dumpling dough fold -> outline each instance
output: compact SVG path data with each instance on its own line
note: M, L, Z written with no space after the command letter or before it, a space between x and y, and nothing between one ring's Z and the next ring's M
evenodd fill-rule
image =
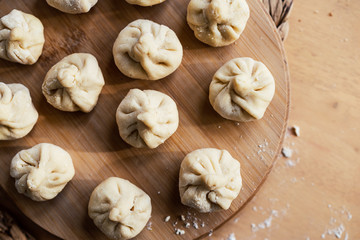
M152 6L158 4L159 4L165 1L166 0L126 0L127 3L128 1L128 3L137 5L146 7L147 6Z
M262 63L249 58L235 58L226 63L216 72L210 85L209 94L209 100L214 109L224 118L236 121L246 122L262 118L275 93L275 84L273 76L266 66Z
M58 194L73 177L75 172L71 157L65 150L55 145L47 143L41 143L29 149L23 150L16 154L11 163L10 172L11 176L15 179L15 186L18 192L23 194L35 201L43 201L55 198Z
M246 0L191 0L188 6L187 13L187 21L190 27L194 32L196 37L201 41L213 47L219 47L229 45L238 39L245 28L245 27L250 15L250 11L248 6Z
M196 150L188 154L181 163L179 178L179 188L181 200L183 204L194 208L200 212L210 212L229 208L232 202L238 195L242 186L242 179L240 173L240 163L230 155L229 151L210 148Z
M34 64L38 59L42 53L43 47L45 41L44 34L44 29L42 24L40 20L33 15L24 13L18 10L14 9L7 15L3 16L0 20L0 58L10 61L29 65Z
M164 142L176 131L179 123L179 118L176 103L167 95L154 90L146 90L142 91L138 89L131 89L122 101L119 106L116 113L116 119L118 126L120 135L124 141L133 146L139 148L147 147L151 148L155 148Z
M119 239L119 240L132 238L139 234L150 218L152 209L150 197L142 190L127 180L115 177L110 177L98 185L91 194L88 207L88 213L91 219L93 219L94 223L105 235L111 239Z
M36 123L38 119L38 113L33 105L29 90L25 86L21 84L7 84L0 82L0 140L8 140L21 138L27 135L32 129Z
M63 12L73 14L77 14L89 12L92 7L99 1L97 0L46 0L49 5Z
M96 106L101 90L105 83L101 70L96 59L93 55L85 53L75 53L64 58L50 69L46 76L42 86L42 91L47 100L51 105L60 110L72 112L77 111L89 112Z
M120 71L125 75L132 78L147 80L157 80L168 76L178 68L182 60L183 52L182 45L174 32L166 26L147 20L140 19L131 23L120 32L113 46L113 53L115 62Z

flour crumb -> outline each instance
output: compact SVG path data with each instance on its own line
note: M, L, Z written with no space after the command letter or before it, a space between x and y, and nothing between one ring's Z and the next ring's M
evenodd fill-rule
M236 240L235 234L233 233L231 233L227 238L227 240Z
M289 148L285 147L283 147L281 153L282 151L282 155L287 158L290 158L292 156L293 150Z
M331 208L333 206L330 204L328 204L328 208Z
M292 130L295 135L295 136L299 137L300 135L300 127L296 125L293 125L292 128Z
M159 196L161 192L159 191L157 193Z
M222 127L220 125L216 127L219 129Z
M193 226L195 229L199 229L197 222L193 222Z
M296 166L296 162L290 159L286 161L286 164L288 167L292 167Z
M344 240L348 240L348 236L349 238L347 231L345 234Z
M202 222L201 225L202 228L205 227L205 222Z
M319 10L314 10L314 13L317 14L319 13Z
M186 222L188 223L185 223L185 228L190 228L190 223Z
M181 215L180 217L182 221L185 221L186 219L184 215Z
M210 230L208 235L210 238L213 234L213 230Z
M306 240L310 240L310 237L306 237Z
M252 210L256 212L257 211L257 207L255 206L253 206Z
M147 230L152 231L153 230L152 227L152 223L150 220L146 226Z
M169 221L171 217L170 216L166 216L168 217L165 217L164 222L169 222Z
M175 228L175 234L178 235L184 235L185 233L185 231L184 230Z
M349 222L352 218L352 214L349 212L347 212L347 214L348 218L347 218Z
M325 235L324 232L321 236L322 239L325 239Z

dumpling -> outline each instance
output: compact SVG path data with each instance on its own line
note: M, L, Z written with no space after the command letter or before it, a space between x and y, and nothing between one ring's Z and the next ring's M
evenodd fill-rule
M47 100L51 105L60 110L72 112L77 111L89 112L96 106L101 90L105 83L101 70L96 59L93 55L85 53L75 53L64 58L50 69L46 75L45 79L42 86L42 91Z
M33 105L29 90L25 86L21 84L7 84L0 82L0 140L9 140L21 138L27 135L32 129L36 123L38 119L38 113Z
M210 148L205 148L196 150L188 154L181 163L179 178L179 188L181 200L183 204L191 207L203 213L216 211L222 209L228 209L233 201L238 195L242 186L242 179L240 173L240 163L230 155L229 151Z
M249 58L237 58L231 60L222 66L215 74L210 85L209 94L209 100L214 109L223 117L231 120L243 122L250 121L262 118L275 93L275 84L273 76L266 66L262 63Z
M245 0L191 0L188 6L187 13L187 21L190 27L194 32L197 39L211 46L218 47L229 45L238 39L245 28L245 27L250 15L250 10Z
M152 209L150 197L142 190L127 180L115 177L110 177L98 185L91 194L88 207L88 213L91 219L93 219L94 223L108 238L121 240L133 238L141 232L150 218Z
M55 145L47 143L41 143L29 149L23 150L16 154L14 158L12 159L10 171L11 176L15 178L15 186L18 192L25 195L35 201L46 201L55 198L58 194L73 177L75 172L71 156L63 149Z
M120 32L113 46L113 53L115 62L120 71L125 75L132 78L147 80L157 80L168 76L178 68L182 60L183 52L182 45L174 32L166 26L147 20L140 19L131 23Z
M128 3L137 5L142 6L152 6L158 4L159 4L165 1L166 0L126 0L127 3L128 1Z
M116 119L118 126L120 135L124 141L136 148L142 148L146 147L151 148L155 148L166 141L177 129L179 122L179 117L176 103L167 95L154 90L146 90L142 91L138 89L131 89L122 101L119 106L116 113Z
M89 12L92 7L99 1L97 0L46 0L49 5L63 12L73 14L77 14Z
M44 34L44 29L42 24L40 20L33 15L24 13L18 10L14 9L7 15L3 16L0 20L0 58L10 61L29 65L34 64L38 59L42 53L43 47L45 41Z

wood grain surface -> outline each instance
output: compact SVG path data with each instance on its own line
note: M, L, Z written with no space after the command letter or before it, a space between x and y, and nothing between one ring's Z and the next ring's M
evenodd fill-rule
M281 42L270 19L257 1L249 1L251 17L241 38L233 45L222 48L211 48L197 41L186 23L186 4L181 1L168 1L160 5L148 8L135 7L122 1L100 1L90 13L81 15L68 15L51 8L43 1L30 0L26 1L1 1L0 16L5 15L14 8L34 14L44 23L46 41L43 54L38 63L32 66L25 66L0 60L0 80L6 83L19 82L30 88L34 104L40 114L39 120L33 131L23 139L0 143L0 159L2 166L0 170L0 182L2 186L25 215L50 232L65 239L100 239L105 238L93 224L87 215L87 201L94 187L107 177L116 176L127 179L146 191L152 199L153 211L151 221L153 227L143 230L138 239L176 239L172 223L181 215L191 213L191 222L204 223L204 227L186 229L186 235L181 237L187 239L199 237L222 224L239 210L255 192L270 170L281 145L287 120L289 103L289 82L286 62ZM181 205L178 192L178 173L180 164L184 156L189 152L202 147L214 147L228 150L242 165L243 187L239 197L235 200L229 210L208 214L199 214ZM248 56L265 63L276 78L276 94L263 119L255 122L238 124L222 119L212 108L208 101L208 87L212 76L218 68L228 60L242 56ZM128 79L117 70L112 57L112 46L119 32L130 22L139 18L145 18L167 25L176 32L184 48L184 58L181 66L176 72L165 79L153 82ZM119 136L115 120L115 110L130 88L153 89L161 91L174 98L178 106L180 117L180 125L176 133L164 144L154 150L132 148L123 142ZM96 56L103 72L106 83L96 108L90 114L61 112L49 105L41 94L41 85L44 77L49 68L65 56L75 52L88 52ZM77 174L60 195L53 200L41 203L35 202L17 193L14 187L14 181L9 175L9 167L11 159L17 152L41 142L49 142L60 146L69 152L73 159ZM163 219L170 214L172 221L164 224ZM180 220L176 228L185 228Z

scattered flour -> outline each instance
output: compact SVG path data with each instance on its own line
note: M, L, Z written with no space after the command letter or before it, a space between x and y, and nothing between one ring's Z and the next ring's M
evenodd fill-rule
M235 234L233 233L231 233L227 238L227 240L236 240Z
M164 222L169 222L170 218L170 216L166 216L168 217L165 217Z
M267 228L271 227L272 222L273 218L274 217L278 217L278 211L276 210L272 210L271 215L266 219L262 222L258 224L256 224L252 223L251 226L252 232L257 232L258 230Z

